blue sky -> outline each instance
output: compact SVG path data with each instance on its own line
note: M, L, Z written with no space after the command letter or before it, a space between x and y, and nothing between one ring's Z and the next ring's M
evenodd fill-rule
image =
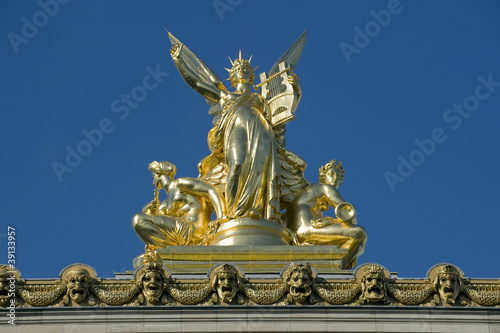
M252 65L260 65L258 72L266 71L306 28L309 36L296 70L304 93L294 121L287 126L287 148L307 160L306 178L317 183L319 167L332 159L342 160L346 173L340 193L357 208L358 222L368 230L368 246L358 263L376 262L404 277L424 277L431 266L445 261L456 265L469 277L500 278L498 204L499 197L500 91L500 3L496 1L260 1L238 0L202 1L40 1L3 1L0 5L1 64L0 97L2 117L0 134L2 209L0 228L0 262L7 262L7 226L16 228L16 265L25 278L55 278L66 265L79 262L92 266L102 278L132 268L132 259L143 251L143 245L131 227L131 218L154 196L147 164L154 160L167 160L177 165L178 176L197 177L197 163L209 153L206 140L212 121L206 102L182 81L169 55L170 43L164 28L168 29L225 79L230 56L235 58L240 48L246 58L253 54ZM85 157L66 156L79 149Z

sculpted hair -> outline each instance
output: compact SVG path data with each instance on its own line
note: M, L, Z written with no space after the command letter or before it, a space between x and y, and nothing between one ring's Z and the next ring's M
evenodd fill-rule
M168 282L168 279L163 270L162 266L156 263L148 263L144 265L144 267L139 270L137 275L136 278L136 283L139 288L142 289L142 281L147 272L156 272L160 274L163 280L164 285Z
M326 176L330 174L333 174L334 180L334 184L331 185L338 187L336 188L340 187L343 181L344 175L345 173L341 162L337 163L336 165L337 160L333 160L322 166L319 170L319 179L320 183L326 183Z
M176 166L171 163L167 161L157 162L158 161L154 161L149 164L148 170L155 173L159 175L170 175L171 177L175 176L176 172Z
M251 73L250 78L252 82L255 80L255 76L254 71L258 66L254 69L250 64L252 56L249 60L245 59L242 59L241 54L241 49L239 52L239 59L235 59L234 61L229 58L229 59L231 63L232 67L230 70L226 68L226 69L229 73L229 79L232 84L237 83L236 80L237 81L235 76L237 72L241 69L247 70Z
M239 274L238 273L237 269L232 266L228 264L224 264L217 267L211 272L210 277L210 283L213 290L216 290L217 288L218 275L221 273L228 273L234 276L236 280L236 284L238 285L241 283Z
M436 271L436 275L433 281L432 280L433 285L436 290L439 288L439 281L442 275L448 275L453 276L457 279L459 286L460 287L461 287L463 283L459 271L456 269L451 265L444 265Z

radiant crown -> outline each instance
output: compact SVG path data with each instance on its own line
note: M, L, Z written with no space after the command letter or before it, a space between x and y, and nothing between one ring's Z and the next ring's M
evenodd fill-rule
M235 75L238 71L243 69L249 71L250 71L251 75L250 79L253 81L255 79L255 75L254 72L258 67L253 68L250 64L252 57L251 55L248 60L242 58L241 50L240 49L238 59L233 60L229 57L230 63L231 61L232 68L230 69L225 68L229 73L229 79L232 83L234 81Z

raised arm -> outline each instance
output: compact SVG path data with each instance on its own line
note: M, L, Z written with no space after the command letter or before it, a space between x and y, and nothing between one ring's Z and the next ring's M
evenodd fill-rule
M184 46L181 44L173 44L170 53L175 64L179 72L186 83L205 98L215 103L219 102L221 90L217 88L217 82L212 82L213 86L203 82L197 74L190 69L181 55L182 50Z

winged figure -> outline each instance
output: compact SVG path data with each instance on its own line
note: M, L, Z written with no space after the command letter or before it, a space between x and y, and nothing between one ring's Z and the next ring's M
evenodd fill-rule
M169 38L172 43L171 56L179 72L188 85L205 98L211 106L209 113L214 116L214 125L208 135L208 142L211 153L199 163L199 178L221 189L225 197L226 215L229 220L245 217L266 219L281 224L285 223L281 218L281 212L293 199L295 195L310 184L304 177L305 161L295 154L285 149L285 123L291 120L301 94L298 78L293 71L303 49L306 38L305 31L297 40L278 60L270 71L261 75L261 84L254 86L255 70L250 63L252 59L243 59L240 52L238 59L230 60L232 67L228 69L230 81L234 90L229 92L222 80L199 58L188 48L169 32ZM260 93L254 89L262 87Z

